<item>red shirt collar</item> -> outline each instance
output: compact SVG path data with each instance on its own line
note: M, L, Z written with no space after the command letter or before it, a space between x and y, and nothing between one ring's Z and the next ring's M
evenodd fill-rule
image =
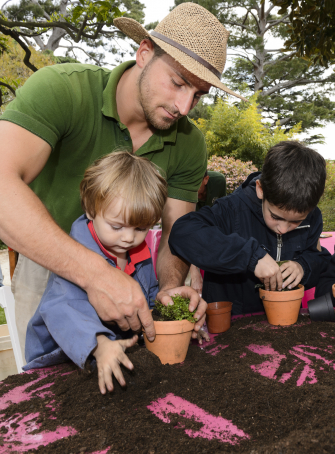
M145 241L143 241L140 245L127 251L128 253L128 260L130 259L125 268L124 271L126 274L131 275L135 270L135 265L151 257L150 251ZM109 251L103 246L98 237L94 228L92 220L88 221L88 227L91 233L93 238L98 245L100 249L106 257L113 260L116 266L116 268L121 269L117 264L117 257L111 255Z

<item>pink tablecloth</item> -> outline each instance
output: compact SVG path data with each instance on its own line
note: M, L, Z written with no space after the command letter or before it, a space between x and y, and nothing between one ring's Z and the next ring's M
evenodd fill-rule
M335 242L335 232L323 232L323 234L331 234L332 236L328 238L320 238L320 242L321 246L325 247L331 254L334 254ZM315 288L311 288L313 289L306 290L304 296L302 300L302 306L303 308L307 308L308 306L307 302L313 299L314 299L315 292Z

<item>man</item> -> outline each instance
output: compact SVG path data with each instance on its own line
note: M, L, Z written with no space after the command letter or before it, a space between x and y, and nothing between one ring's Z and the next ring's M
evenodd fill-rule
M179 293L191 298L190 310L197 308L194 337L203 323L206 304L192 289L182 287L189 265L170 254L167 241L174 221L184 214L194 210L199 186L206 167L206 152L204 139L198 130L185 117L212 85L234 94L219 81L225 64L228 33L219 21L205 9L193 3L185 3L174 9L150 34L133 19L121 18L115 19L115 25L139 44L135 62L124 63L112 71L88 65L57 65L43 69L34 74L18 92L17 97L7 108L0 122L1 146L0 190L2 195L0 205L1 213L0 238L21 255L11 283L16 302L17 322L21 347L24 343L26 325L35 311L46 285L50 270L83 288L87 293L90 302L104 321L115 320L123 331L130 328L136 331L143 326L149 339L154 339L155 333L152 318L145 299L138 284L123 272L111 268L101 257L72 240L67 233L71 224L81 213L79 201L79 183L86 168L97 158L117 148L128 147L131 152L145 156L164 170L169 186L168 199L162 217L163 234L157 264L160 291L157 297L164 304L172 303L170 296Z
M196 205L196 211L198 211L204 206L212 206L217 199L226 196L226 180L223 174L219 172L211 171L206 170L200 187L198 191L198 201ZM202 295L203 279L199 268L194 265L191 265L189 274L190 282L191 287L196 290L198 294Z

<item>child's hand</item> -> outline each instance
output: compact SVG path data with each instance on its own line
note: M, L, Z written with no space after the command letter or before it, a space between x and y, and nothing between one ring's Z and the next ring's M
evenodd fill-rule
M102 334L97 336L98 345L92 353L95 358L96 358L98 371L98 381L100 390L102 394L106 394L106 386L109 391L113 391L114 387L113 386L112 376L113 374L121 386L125 386L126 384L120 366L120 362L131 371L133 369L133 365L125 353L126 348L132 347L137 342L138 336L136 335L129 339L112 341Z
M290 289L295 287L299 284L302 279L304 275L304 272L302 266L297 262L293 261L289 261L281 265L280 269L282 274L283 281L282 288L288 287Z
M282 288L282 283L283 281L282 274L278 265L274 259L267 253L263 258L259 260L255 268L254 274L264 284L265 290L269 290L274 291Z
M210 341L210 337L208 333L204 329L200 329L197 333L197 336L198 342L201 346L203 342L203 340L207 342Z

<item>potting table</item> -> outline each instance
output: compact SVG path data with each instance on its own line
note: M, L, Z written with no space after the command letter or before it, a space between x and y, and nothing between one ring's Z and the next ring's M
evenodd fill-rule
M40 425L37 421L39 413L30 413L29 409L23 413L12 411L12 416L6 419L3 412L12 405L16 406L31 399L39 399L41 408L48 407L52 409L50 418L57 420L58 409L53 400L53 394L50 389L56 377L61 377L65 382L73 371L64 373L62 364L53 367L26 372L26 376L37 372L38 376L25 384L14 388L7 384L0 383L0 454L7 454L11 452L24 452L41 447L47 446L65 437L79 436L75 427L75 420L70 421L68 425L59 425L54 431L39 430ZM297 387L304 385L309 389L320 380L320 376L315 373L323 368L322 363L335 369L335 338L321 332L324 325L320 324L320 337L327 337L326 341L329 345L323 350L314 346L312 339L308 345L293 344L285 354L277 352L270 344L246 344L243 353L236 358L237 366L251 352L254 356L254 364L250 366L256 380L271 380L280 384L288 383ZM232 445L251 437L238 427L238 422L226 419L224 414L217 416L211 414L191 402L172 393L167 393L147 405L148 415L152 414L160 420L162 425L169 423L172 414L198 422L197 430L185 427L184 433L185 437L213 440ZM229 352L229 346L217 342L217 335L210 335L210 340L201 347L208 355L217 356L218 361L223 350ZM268 331L273 338L279 334L278 330L292 329L292 327L279 327L270 325L265 321L255 324L247 324L242 329L250 331ZM288 359L294 364L291 371L286 369L285 373L279 372L280 365ZM301 313L307 316L303 321L293 326L297 330L302 326L310 323L306 310L302 309ZM93 454L106 454L113 451L108 448L98 451ZM242 318L257 314L242 315L233 317L233 322ZM173 426L172 430L184 430L182 425ZM325 371L324 375L325 379L329 373ZM183 367L182 363L176 367ZM85 415L78 415L79 419ZM30 389L34 384L34 390Z

